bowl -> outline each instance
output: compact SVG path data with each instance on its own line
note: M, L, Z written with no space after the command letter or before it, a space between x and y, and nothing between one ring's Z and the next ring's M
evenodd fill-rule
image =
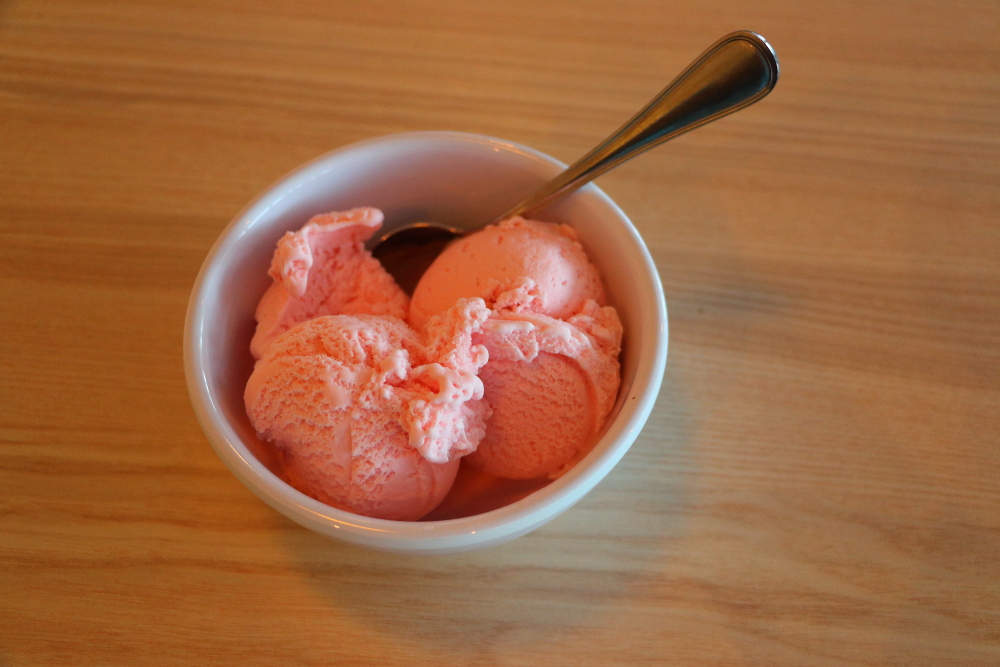
M313 214L373 205L385 212L385 231L417 220L433 220L468 229L489 220L566 167L563 163L526 146L485 136L450 132L418 132L385 136L340 148L309 162L272 185L233 219L209 252L193 288L185 323L184 360L188 388L195 412L213 448L238 479L267 504L304 527L331 538L384 551L417 554L444 554L478 549L511 540L545 524L580 500L620 461L644 425L659 390L666 359L668 336L666 308L658 275L645 244L625 214L592 183L543 212L537 219L570 223L604 278L610 304L617 308L624 327L621 389L605 432L589 454L559 479L519 482L485 478L463 467L455 486L441 506L422 521L408 522L369 518L331 507L296 490L281 479L281 463L271 445L258 439L244 410L243 389L254 365L248 346L253 333L255 306L271 281L266 273L277 241L288 230L299 229Z

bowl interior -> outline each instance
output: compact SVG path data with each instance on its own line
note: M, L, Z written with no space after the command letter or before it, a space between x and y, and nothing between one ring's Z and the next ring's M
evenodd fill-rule
M432 220L472 229L497 215L564 167L560 162L524 147L483 137L453 133L413 133L364 142L330 153L291 173L245 209L222 235L210 254L199 279L189 334L211 416L229 426L246 451L275 475L281 477L281 463L271 445L259 441L244 411L243 390L254 364L248 348L255 326L253 310L270 282L267 271L276 242L287 231L300 228L313 214L362 206L377 206L386 214L385 231L418 220ZM666 345L665 316L659 282L643 243L623 213L595 187L588 186L537 216L541 220L570 223L604 279L611 304L617 308L625 329L622 359L622 385L607 433L586 459L557 481L518 482L493 478L464 467L452 493L425 521L437 522L480 514L519 502L529 503L544 494L533 493L546 486L579 484L592 465L603 465L601 476L619 459L635 437L636 428L612 427L626 418L633 427L637 410L648 410L650 383L658 389Z

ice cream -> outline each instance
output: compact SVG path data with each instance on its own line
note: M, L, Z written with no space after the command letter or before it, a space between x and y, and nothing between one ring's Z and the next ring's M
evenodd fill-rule
M408 298L377 260L364 250L363 244L381 225L384 216L379 209L366 207L314 216L299 231L286 233L278 243L269 272L274 281L260 301L255 314L258 325L251 344L251 352L258 360L268 345L283 333L298 324L322 315L341 314L390 315L401 319L405 317L409 305Z
M286 234L278 243L269 273L274 281L257 307L258 326L250 348L257 360L243 396L251 423L262 437L273 442L281 454L288 481L304 493L333 506L369 516L414 521L436 506L451 487L461 456L474 450L484 433L484 421L490 413L477 372L487 359L485 348L472 342L472 334L490 314L481 300L461 300L428 323L420 337L402 320L408 300L381 266L361 245L380 226L382 214L374 208L315 216L300 231Z
M411 303L382 266L362 246L383 221L378 209L365 208L313 217L300 231L288 233L279 241L269 273L274 281L256 308L258 326L250 348L257 361L244 393L247 413L259 436L274 443L282 458L286 480L301 491L329 505L360 514L387 519L419 520L446 496L462 460L492 475L515 479L559 476L587 453L599 436L615 401L619 380L618 356L622 332L615 309L606 306L600 278L570 227L516 218L468 236L446 249L420 281Z
M527 308L556 318L565 319L579 312L587 298L604 305L605 296L599 273L588 259L573 229L569 226L528 220L518 217L485 228L451 244L427 270L415 289L409 309L409 321L417 329L421 328L430 316L444 312L459 298L481 297L489 304L496 302L500 295L523 285L523 278L530 278L534 284L529 290L534 298Z
M469 464L498 477L521 479L560 475L591 449L615 403L620 378L618 358L623 328L614 309L604 305L605 295L599 275L570 226L514 218L489 227L454 242L438 257L419 282L410 305L409 320L416 328L456 298L478 296L491 308L491 316L473 338L489 352L489 360L479 373L484 385L484 398L493 410L485 435L476 452L468 457Z
M511 310L496 311L473 339L486 347L490 360L478 373L484 385L484 398L492 409L485 436L476 451L467 458L470 464L493 475L514 479L530 479L543 476L557 477L588 453L599 435L615 402L620 378L618 358L622 333L621 325L613 308L598 306L594 300L587 300L579 312L565 320L534 313Z
M476 374L486 357L483 349L472 345L469 332L485 319L487 312L481 303L464 301L433 322L429 347L402 321L391 316L345 315L322 316L298 325L278 338L257 363L245 389L246 409L256 430L279 448L291 485L330 505L368 516L390 519L416 520L438 505L452 484L462 455L471 452L481 440L489 408L482 400L482 385Z
M369 516L391 519L415 520L437 505L449 489L457 471L458 460L441 465L429 462L410 443L404 423L406 400L400 382L409 375L408 355L420 348L415 336L402 322L373 316L323 316L296 327L270 347L252 373L245 391L246 408L255 428L263 437L274 442L281 453L289 482L301 491L332 506Z

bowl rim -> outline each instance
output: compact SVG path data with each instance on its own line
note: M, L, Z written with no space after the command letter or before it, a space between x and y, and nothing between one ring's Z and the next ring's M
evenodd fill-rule
M294 193L302 184L334 168L336 162L349 159L352 154L398 143L397 149L410 142L439 142L459 144L485 144L493 149L516 153L556 171L567 167L564 163L535 149L510 141L472 133L445 131L425 131L390 134L351 143L325 153L291 170L264 189L229 222L208 252L192 288L185 319L184 342L184 366L189 394L197 417L214 450L239 480L261 499L290 518L322 534L363 545L397 551L422 552L464 550L501 542L532 530L566 510L596 486L627 452L650 415L661 386L668 348L667 310L658 271L644 242L631 221L612 199L591 182L579 191L599 200L623 223L620 231L628 234L637 251L655 298L655 315L644 328L635 376L621 409L589 454L564 475L528 496L503 507L463 518L409 522L364 517L323 504L288 485L256 458L224 416L213 394L206 370L207 359L203 333L208 317L206 306L210 288L223 274L223 265L217 261L238 244L242 236L278 201ZM602 447L610 437L612 445Z

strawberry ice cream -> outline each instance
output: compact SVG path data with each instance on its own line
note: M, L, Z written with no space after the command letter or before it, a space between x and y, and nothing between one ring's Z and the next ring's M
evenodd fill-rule
M622 333L621 325L615 310L588 299L578 313L564 321L544 315L513 310L496 310L474 338L486 347L490 360L480 371L486 401L492 409L485 436L476 451L467 458L470 464L495 476L516 479L530 479L543 476L557 477L583 457L596 442L616 400L620 376L618 358Z
M490 409L482 400L482 384L476 373L488 358L484 347L472 344L471 335L490 314L481 300L460 300L430 323L420 337L403 321L409 301L390 276L361 244L381 226L382 213L372 207L315 216L299 231L287 233L279 242L269 272L274 281L257 306L257 329L250 348L257 361L243 396L251 423L263 438L274 443L281 455L287 480L301 491L335 507L378 518L416 520L435 507L448 492L462 456L473 451L481 439Z
M480 371L485 399L493 409L483 441L468 463L498 477L521 479L559 476L586 454L597 440L614 404L620 380L618 361L623 330L615 310L605 305L605 294L597 269L590 263L572 227L514 217L453 242L434 262L417 285L410 307L410 322L417 327L455 298L478 296L491 308L491 316L474 338L488 349L489 361Z
M421 278L411 303L382 266L362 246L382 223L382 213L372 207L315 216L299 231L287 233L279 242L269 272L274 282L259 303L251 351L257 361L244 393L247 413L259 436L274 443L283 463L285 479L302 492L335 507L380 519L417 520L436 507L449 491L461 461L497 477L515 479L556 478L583 457L598 439L617 397L622 329L615 309L607 306L600 278L570 227L515 218L487 228L451 244Z
M315 216L298 232L288 232L278 243L269 272L274 281L259 303L256 313L258 327L251 343L251 352L258 360L266 348L280 335L297 324L322 315L339 314L390 315L401 319L407 315L408 298L377 260L364 249L362 244L382 225L383 213L376 208L359 208Z
M335 507L378 518L415 521L439 504L452 485L461 456L474 450L484 433L484 421L490 408L482 401L482 385L476 374L486 357L484 349L472 345L470 334L489 314L481 302L462 301L436 321L427 347L405 323L394 317L363 315L322 316L294 327L269 346L255 367L245 390L246 409L257 432L275 444L282 455L288 481L301 491Z
M519 285L522 278L527 277L534 281L536 299L531 305L531 309L563 320L580 311L586 299L593 299L603 306L605 299L603 286L596 268L590 263L572 227L529 220L518 217L482 229L449 245L427 270L415 289L409 311L409 322L419 330L430 316L443 312L459 298L481 297L489 304L497 299L499 295Z

